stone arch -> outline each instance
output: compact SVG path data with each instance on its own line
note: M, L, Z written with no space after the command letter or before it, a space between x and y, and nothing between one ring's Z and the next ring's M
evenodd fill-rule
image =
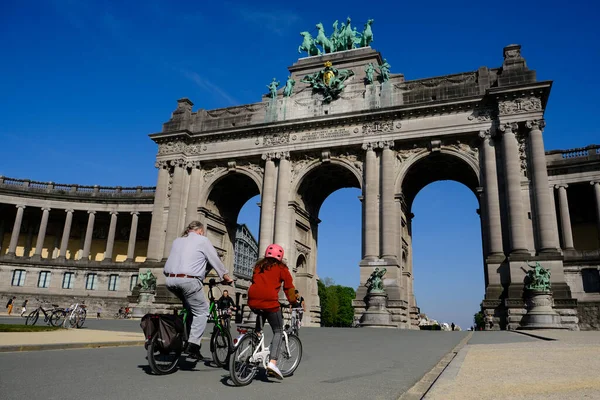
M463 184L476 194L477 187L480 187L480 170L478 159L474 156L462 150L449 147L443 147L438 151L431 151L423 150L415 154L410 156L401 164L401 168L395 183L395 192L403 194L408 210L410 210L413 201L417 193L424 187L433 182L444 180L453 180Z
M203 186L203 190L198 203L200 220L205 224L207 236L216 248L226 267L232 271L235 259L234 248L237 229L237 221L240 210L249 199L260 194L262 178L254 171L244 168L232 168L216 167L211 170L205 172L205 182Z
M345 158L333 157L325 162L318 160L312 160L303 165L297 162L294 167L299 169L298 174L294 177L292 185L292 192L296 198L304 207L310 213L317 217L320 207L326 198L332 193L339 189L353 187L362 189L363 178L362 177L362 162ZM317 195L311 194L306 192L312 187L319 187L325 189ZM313 179L313 183L308 181Z

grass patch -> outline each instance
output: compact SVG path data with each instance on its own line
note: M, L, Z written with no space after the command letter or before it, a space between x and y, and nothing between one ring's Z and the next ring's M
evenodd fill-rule
M55 327L46 325L36 326L32 326L16 324L0 324L0 332L37 332L52 331L62 329L61 327Z

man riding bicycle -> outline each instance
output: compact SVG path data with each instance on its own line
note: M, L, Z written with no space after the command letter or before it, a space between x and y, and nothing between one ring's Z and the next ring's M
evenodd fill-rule
M234 301L229 295L228 291L224 290L222 295L217 301L218 309L221 310L227 310L227 311L231 310L235 311L237 309Z
M183 232L182 236L174 240L168 258L164 267L167 288L181 300L192 320L187 349L188 356L199 360L203 359L200 353L202 335L206 327L209 313L209 305L203 290L203 281L207 272L207 263L214 269L224 283L229 284L233 282L210 240L204 236L205 231L203 223L197 221L192 221Z

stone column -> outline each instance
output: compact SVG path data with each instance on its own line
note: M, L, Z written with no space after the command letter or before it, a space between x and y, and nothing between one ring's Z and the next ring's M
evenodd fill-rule
M5 222L3 218L1 221L0 219L0 257L3 253L4 240L5 228Z
M551 204L554 235L554 241L560 245L559 231L558 226L558 218L556 213L555 192L554 185L550 185L548 191L549 189L549 195Z
M482 139L480 155L481 154L483 158L484 204L483 204L486 221L483 225L487 228L487 234L488 242L487 244L489 255L503 255L500 204L497 169L496 164L496 156L493 139L490 137L489 132L481 131L478 136Z
M366 143L362 146L365 151L365 167L363 189L363 204L364 225L362 234L364 243L364 250L363 259L374 260L379 258L379 230L378 201L379 183L378 178L379 176L376 155L374 149L374 143Z
M547 167L542 132L545 125L544 120L535 120L533 121L527 121L526 126L529 130L529 144L531 160L531 166L533 170L532 179L534 193L535 217L538 233L539 242L538 247L538 252L558 252L558 244L555 240L555 236L553 220L553 215L548 187L548 180Z
M80 260L88 260L90 254L92 239L95 220L95 215L96 211L90 210L88 213L88 220L85 237L84 246Z
M190 184L187 201L186 210L186 225L193 221L198 220L198 213L197 209L199 204L200 190L202 183L203 175L202 177L201 165L199 161L193 161L195 162L188 163L191 169L190 176Z
M600 181L593 181L589 183L593 186L593 187L595 195L596 207L596 212L598 236L599 242L600 240Z
M133 261L135 254L135 248L137 233L138 222L139 212L131 212L132 218L131 227L129 237L127 255L127 261Z
M278 169L278 176L276 196L275 213L274 242L278 244L284 248L285 258L288 259L291 248L288 243L289 233L289 224L290 216L288 202L289 204L289 196L291 175L290 152L284 152L277 155L280 159Z
M32 260L41 260L41 256L45 239L48 222L49 217L49 213L51 209L45 206L42 210L42 216L36 242L34 255L32 256Z
M74 209L68 209L64 212L66 212L66 217L62 237L60 247L59 256L58 258L62 259L66 259L66 254L68 247L68 245L71 229L73 215Z
M387 141L383 143L383 148L381 158L381 212L380 216L381 232L381 254L383 258L390 259L396 259L397 257L395 250L395 241L397 229L398 216L395 211L394 202L394 152L392 149L394 145L394 141Z
M275 190L276 170L273 153L266 153L261 156L265 162L262 193L261 206L259 236L259 246L258 253L260 258L264 253L268 245L273 242L274 228L273 224L274 220L275 198Z
M25 206L26 205L16 205L17 211L15 221L14 223L8 250L7 256L12 256L13 258L16 254L16 250L20 233Z
M561 230L563 242L563 250L573 250L574 246L570 216L567 193L566 188L567 190L568 185L564 184L554 186L558 189L559 206L561 223Z
M508 206L510 241L510 249L511 253L528 253L524 222L523 200L522 196L521 187L520 160L517 140L515 134L518 128L516 123L500 125L500 131L503 132L503 155L506 191Z
M170 167L168 161L157 161L154 166L159 169L151 220L151 225L149 237L147 257L149 261L160 261L162 258L164 243L162 243L163 233L163 220L164 208L167 196L170 175L169 171Z
M104 256L103 262L108 263L112 262L114 243L116 231L117 222L117 218L118 212L114 211L110 212L111 217L108 236L107 239L106 250Z
M162 258L166 259L168 256L173 242L179 235L180 228L179 224L181 219L183 194L185 174L184 163L185 162L181 159L171 161L171 165L174 167L173 180L169 205L165 238Z

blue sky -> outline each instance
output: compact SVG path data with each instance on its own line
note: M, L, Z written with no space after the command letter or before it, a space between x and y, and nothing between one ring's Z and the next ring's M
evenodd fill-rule
M547 149L578 147L600 142L595 95L600 89L596 71L600 61L598 7L597 2L577 0L564 3L545 1L487 3L466 1L382 2L347 1L330 7L316 3L296 8L296 3L275 2L135 1L95 1L69 0L27 1L7 0L0 2L0 156L0 175L68 183L111 185L155 185L156 173L153 167L156 147L146 136L161 129L180 97L189 97L197 108L209 109L259 101L272 77L286 78L288 67L298 58L299 32L312 29L319 20L328 28L334 20L350 16L359 28L367 18L373 18L374 46L391 63L393 73L404 73L407 80L475 70L480 66L496 67L502 64L502 48L509 43L520 43L529 68L537 70L538 80L554 80L546 115L545 145ZM466 327L483 294L479 231L475 197L458 183L440 182L424 188L415 201L415 288L421 308L436 319L453 319ZM360 233L360 208L357 190L342 190L329 197L322 208L318 274L331 277L341 284L357 286ZM250 200L240 216L253 227L257 225L256 201ZM446 201L436 206L441 195Z

